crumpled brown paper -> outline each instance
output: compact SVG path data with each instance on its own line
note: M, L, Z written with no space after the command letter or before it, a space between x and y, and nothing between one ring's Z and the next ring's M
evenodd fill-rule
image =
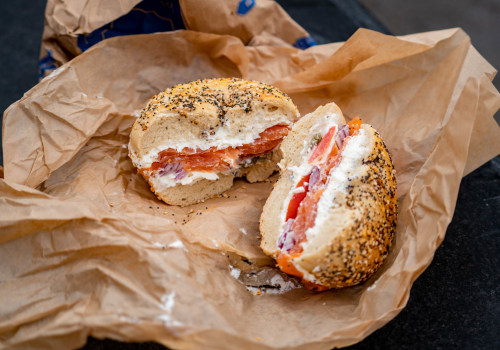
M179 4L185 29L216 34L227 34L237 37L245 44L268 44L281 45L294 44L298 38L309 36L307 32L299 25L273 0L261 0L254 2L249 12L244 15L236 14L240 0L179 0ZM48 0L45 13L45 25L42 40L40 58L45 58L50 50L53 65L58 67L82 53L77 43L77 36L88 34L130 12L142 0L122 0L118 1L90 0ZM155 6L173 6L173 0ZM46 76L50 71L49 69L43 72Z
M492 117L500 105L500 96L491 83L495 71L472 47L467 36L460 28L396 38L361 29L344 44L319 46L303 51L289 47L246 46L235 37L186 31L115 38L102 42L49 75L5 112L3 129L5 180L0 180L0 296L0 341L4 349L81 347L88 335L131 341L152 340L174 348L328 349L356 343L395 317L407 302L412 283L430 263L452 217L461 176L500 153L500 131ZM258 221L262 207L272 187L272 182L251 184L239 179L225 197L184 208L169 206L157 200L129 161L126 146L131 125L146 101L154 94L177 83L208 77L237 76L271 83L291 95L302 115L333 99L349 118L357 115L380 131L392 154L398 177L399 218L396 236L388 260L374 277L358 287L313 294L277 271L259 249Z

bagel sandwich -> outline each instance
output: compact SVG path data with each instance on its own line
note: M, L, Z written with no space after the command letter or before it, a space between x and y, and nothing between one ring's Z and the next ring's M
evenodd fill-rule
M175 86L153 97L142 111L131 130L129 146L129 155L133 164L146 180L157 197L168 204L184 206L196 203L221 194L232 186L234 178L245 176L250 183L264 180L277 170L277 162L281 159L277 147L288 133L292 125L299 117L298 109L287 95L272 86L258 82L231 78L218 78L201 80Z
M346 124L341 111L334 103L330 103L301 118L280 145L283 157L279 165L281 169L280 177L266 202L260 219L261 247L266 254L274 258L282 271L300 278L306 288L317 291L351 286L361 283L373 275L387 257L395 231L397 214L396 187L395 173L389 153L378 132L369 125L356 118Z

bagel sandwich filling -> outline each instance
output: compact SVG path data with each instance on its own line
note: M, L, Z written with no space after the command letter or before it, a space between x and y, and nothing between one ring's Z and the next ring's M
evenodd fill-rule
M170 204L188 205L220 193L229 188L234 177L246 176L250 182L261 181L268 177L276 168L277 159L274 151L288 133L293 123L298 117L298 110L287 95L273 87L262 83L234 78L200 80L185 84L178 85L155 96L144 109L132 129L129 147L129 155L138 171L149 183L153 192L160 198ZM174 197L168 190L174 187L194 185L199 182L200 189L191 186L191 192L198 192L198 196L192 193L186 198Z
M201 178L212 180L216 180L219 172L233 173L235 176L245 167L252 164L256 160L274 149L288 133L289 129L289 125L276 125L267 128L257 135L259 136L249 143L221 148L214 146L204 149L199 146L185 147L178 151L172 147L167 148L159 152L149 167L138 169L141 174L151 179L154 187L160 190L163 188L174 186L180 183L184 185L189 184ZM235 143L236 145L245 141L241 140Z

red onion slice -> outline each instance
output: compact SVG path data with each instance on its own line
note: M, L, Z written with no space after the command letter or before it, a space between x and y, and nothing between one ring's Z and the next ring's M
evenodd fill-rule
M181 169L175 172L175 180L179 180L183 178L187 175L187 172L183 169L181 167Z
M317 183L320 178L320 171L319 167L315 166L314 166L310 174L308 188L310 189L314 188L315 184Z
M158 174L161 176L164 176L168 174L174 174L175 178L175 180L179 180L186 176L187 172L182 168L182 164L180 163L167 163L164 168L160 170Z
M350 136L349 127L346 123L345 125L341 126L338 131L335 137L335 139L338 149L341 149L345 138L348 136Z
M294 232L292 231L292 227L295 220L290 218L286 223L283 232L280 236L277 244L279 249L287 251L291 250L295 245L295 243L296 245Z

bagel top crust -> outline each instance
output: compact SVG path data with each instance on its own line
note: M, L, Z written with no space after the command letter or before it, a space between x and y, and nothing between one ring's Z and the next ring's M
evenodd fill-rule
M211 79L199 80L184 84L177 85L153 97L142 111L140 116L133 125L130 137L130 149L132 154L139 159L151 152L168 148L175 148L179 151L187 145L205 149L214 145L218 140L236 143L240 139L246 143L252 133L252 140L257 138L260 132L265 131L260 129L278 124L292 124L299 116L298 109L287 95L272 86L258 82L232 78L217 78Z

